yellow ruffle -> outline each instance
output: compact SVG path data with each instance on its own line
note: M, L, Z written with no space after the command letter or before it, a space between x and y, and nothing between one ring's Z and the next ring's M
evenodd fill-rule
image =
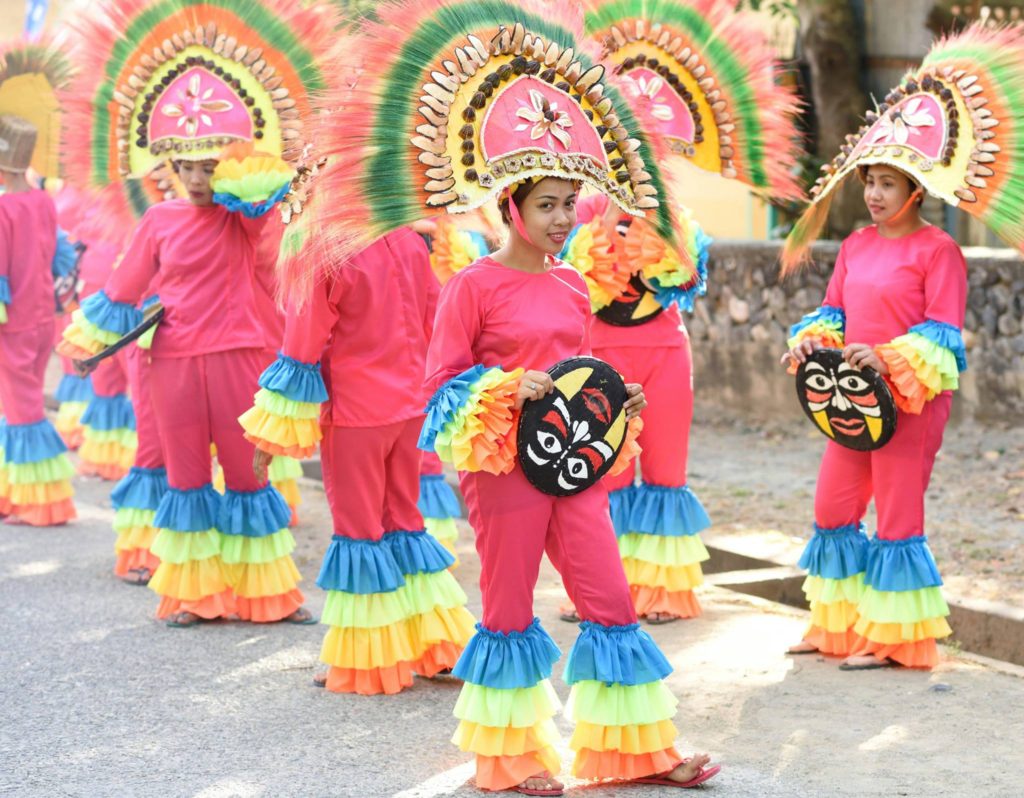
M14 505L45 505L72 498L74 491L70 482L66 480L62 480L54 482L22 484L9 484L5 472L2 492Z
M852 627L860 617L855 604L845 601L841 601L826 604L818 602L811 602L811 624L832 633L842 633Z
M461 720L451 740L460 750L486 756L517 756L538 751L546 747L555 745L559 737L557 729L552 720L544 720L531 727L509 727L497 728Z
M644 585L652 587L662 587L673 592L679 591L692 590L703 584L704 580L700 563L693 563L686 565L666 566L626 557L622 560L627 580L632 585Z
M230 587L223 565L218 555L206 559L178 564L162 561L149 583L150 589L161 595L184 601L197 601L205 597L221 593Z
M901 643L912 643L927 639L941 639L952 634L951 628L944 618L935 618L916 623L901 624L897 623L875 623L861 617L856 623L854 627L857 634L873 642L888 645L897 645Z
M281 595L289 592L295 588L302 578L290 555L265 563L233 563L224 565L231 586L240 598L258 598Z
M115 552L126 551L137 549L151 549L159 530L150 526L143 527L129 527L125 529L119 530L115 543Z
M313 453L322 438L322 433L318 419L296 419L276 416L259 407L254 406L239 417L239 421L249 439L259 447L275 455L281 454L298 457L307 457ZM271 446L263 446L264 442Z
M589 749L595 751L616 751L629 754L653 753L673 746L678 732L672 720L664 720L653 723L640 725L612 726L605 726L582 721L577 724L569 746L573 750Z

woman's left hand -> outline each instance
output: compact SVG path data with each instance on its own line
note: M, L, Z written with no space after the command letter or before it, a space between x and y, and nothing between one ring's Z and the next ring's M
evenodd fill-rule
M624 404L627 420L637 417L648 404L644 395L642 385L635 383L625 385L628 398Z
M846 362L858 369L870 368L882 375L887 375L889 371L887 365L876 353L872 347L866 344L849 344L843 350L843 357Z

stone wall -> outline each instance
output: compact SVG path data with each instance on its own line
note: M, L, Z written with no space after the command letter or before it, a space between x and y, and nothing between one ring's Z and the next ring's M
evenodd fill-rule
M697 302L695 312L686 319L694 353L695 385L698 403L720 402L727 410L756 422L800 415L791 379L777 363L785 348L788 326L821 303L838 249L837 242L824 242L814 247L814 266L780 283L778 277L779 242L720 241L712 245L707 295ZM986 422L999 421L1024 422L1024 265L1019 254L1009 249L965 248L969 274L969 292L964 335L970 369L961 376L961 388L952 408L954 421L970 418Z

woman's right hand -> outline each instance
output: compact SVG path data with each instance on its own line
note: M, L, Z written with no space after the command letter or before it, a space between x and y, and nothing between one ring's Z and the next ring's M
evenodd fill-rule
M515 402L515 409L521 409L526 400L538 400L554 390L553 380L547 372L532 370L527 370L520 379Z
M821 348L820 344L816 341L811 339L805 339L784 354L780 360L780 364L789 368L793 368L806 362L807 358L815 351Z

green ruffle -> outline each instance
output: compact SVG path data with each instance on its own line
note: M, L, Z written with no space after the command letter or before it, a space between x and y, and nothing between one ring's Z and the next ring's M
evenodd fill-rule
M220 552L222 560L225 564L251 564L272 562L291 554L295 547L295 543L291 530L284 528L279 531L263 537L252 537L244 535L221 535L221 545Z
M454 518L445 518L441 519L429 518L424 518L425 530L438 541L453 541L458 539L458 529Z
M891 345L903 354L918 372L917 366L908 355L907 349L913 350L922 361L937 372L941 382L941 391L957 390L959 385L959 369L955 355L951 350L932 341L918 333L909 333L893 340Z
M70 480L75 474L75 470L65 452L53 457L33 463L4 463L3 467L7 475L7 481L13 485L28 485L43 484Z
M861 600L864 592L864 574L861 572L841 580L812 576L808 576L803 583L803 590L809 601L824 604L831 604L843 601L856 604Z
M101 343L106 347L115 343L123 336L115 332L109 332L97 326L87 319L81 309L74 311L72 318L74 322L85 336Z
M861 617L875 623L917 623L929 619L949 616L949 609L939 587L929 587L906 591L878 591L867 585L858 606L858 611Z
M688 565L708 560L710 556L699 535L670 536L635 533L619 535L618 541L621 556L665 566L675 566Z
M268 470L268 477L271 482L279 482L289 480L295 480L303 477L303 472L301 464L298 460L292 457L284 456L275 456L272 460Z
M86 425L83 429L84 438L92 442L101 443L116 443L126 448L137 448L137 431L132 429L124 428L109 430L100 430Z
M432 573L420 573L405 576L405 584L396 590L387 592L359 594L330 590L328 594L324 609L321 615L321 622L330 626L345 628L378 628L429 612L436 608L452 609L463 606L467 600L466 594L446 570Z
M504 728L513 727L518 728L531 727L554 716L561 706L560 702L549 680L545 679L534 686L526 688L498 689L464 682L453 713L459 719L487 726Z
M156 513L155 510L122 507L115 511L113 523L113 528L119 531L145 527L153 527Z
M567 713L573 720L608 726L643 725L670 719L674 717L678 700L661 680L632 686L585 680L575 683L570 692Z
M254 405L272 415L285 418L296 419L320 419L320 403L302 402L288 399L281 395L263 388L256 392L254 399Z
M150 551L163 562L178 564L208 559L221 553L220 533L214 529L198 532L179 532L167 529L161 529L154 540Z

